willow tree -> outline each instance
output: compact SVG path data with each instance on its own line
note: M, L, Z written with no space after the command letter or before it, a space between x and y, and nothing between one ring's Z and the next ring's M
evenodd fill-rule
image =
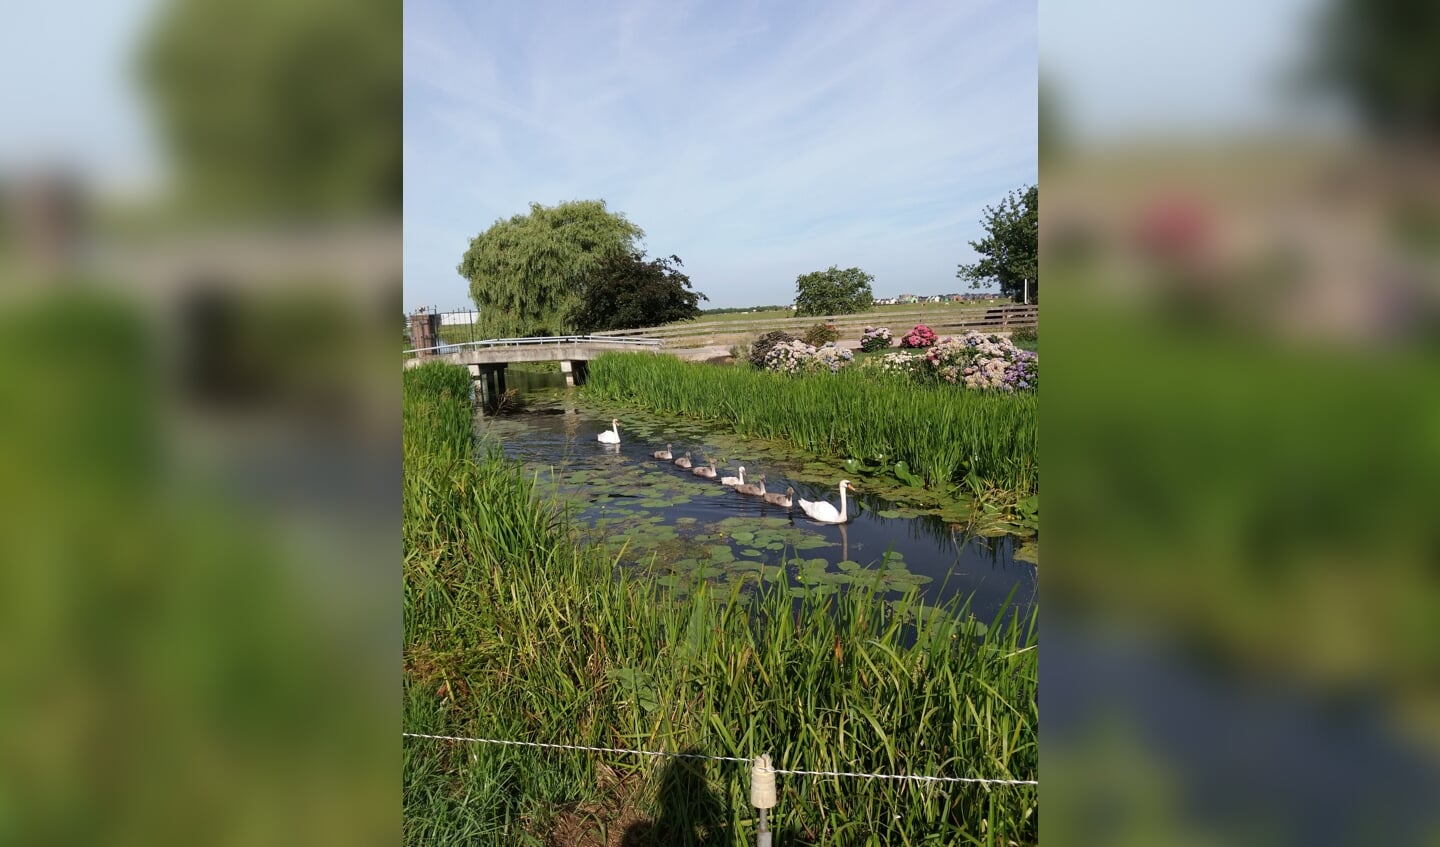
M172 0L163 3L139 55L141 78L153 103L157 130L174 167L179 193L191 209L226 215L282 216L286 219L400 212L401 207L403 68L396 38L402 24L401 4L382 0L326 0L298 3L287 0Z
M608 211L603 200L571 201L551 207L532 202L529 213L499 220L472 240L457 270L470 284L470 294L479 311L479 332L485 337L516 337L571 334L579 304L579 294L594 271L610 258L630 256L645 233L621 214Z

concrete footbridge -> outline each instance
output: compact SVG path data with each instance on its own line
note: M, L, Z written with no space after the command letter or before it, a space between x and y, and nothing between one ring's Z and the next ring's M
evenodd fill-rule
M606 352L617 351L659 352L665 343L658 338L593 336L573 336L492 339L409 349L404 351L406 369L434 361L443 361L468 367L474 379L481 383L482 394L487 397L498 397L505 392L505 370L508 365L517 363L558 361L569 387L584 382L588 369L588 362Z

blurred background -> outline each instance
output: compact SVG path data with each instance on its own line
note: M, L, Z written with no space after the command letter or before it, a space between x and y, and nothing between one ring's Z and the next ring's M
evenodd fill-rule
M1440 837L1440 569L1440 160L1440 6L1411 0L1283 0L1271 3L1148 4L1129 0L1046 2L1041 3L1041 243L1047 295L1042 317L1052 371L1044 407L1047 613L1041 699L1047 842L1083 844L1435 844Z
M0 373L0 762L0 844L392 844L399 836L394 678L399 643L395 329L400 314L401 3L212 0L61 1L9 8L0 35ZM1440 745L1440 368L1436 368L1440 231L1440 10L1417 0L1221 0L1195 5L1046 1L1041 6L1042 250L1051 377L1045 407L1048 608L1042 678L1045 840L1056 843L1232 844L1437 843Z
M394 340L401 321L401 3L370 0L121 0L99 3L60 2L7 7L0 36L0 328L0 573L0 844L362 844L398 841L399 530L398 383Z

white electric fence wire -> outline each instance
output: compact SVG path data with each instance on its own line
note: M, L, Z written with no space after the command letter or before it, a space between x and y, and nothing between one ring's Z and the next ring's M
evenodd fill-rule
M753 763L753 759L688 753L680 753L545 743L421 734L417 733L402 733L404 737L539 748L638 755L656 757L685 758L748 763ZM842 772L822 772L771 768L768 772L779 775L864 778L869 779L888 779L929 782L1022 785L1039 785L1037 780L998 779Z
M557 744L494 739L490 739L444 736L413 733L402 733L406 737L465 742L469 742L528 747L639 755L657 757L690 758L740 762L750 762L750 759L734 757L720 757L697 754L667 752Z

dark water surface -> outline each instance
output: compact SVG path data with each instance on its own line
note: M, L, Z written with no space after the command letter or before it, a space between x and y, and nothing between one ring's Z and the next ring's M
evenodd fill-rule
M570 506L575 523L588 527L588 539L605 545L620 561L651 569L662 583L683 588L702 583L727 588L734 581L781 578L781 568L796 592L802 582L823 592L858 584L878 584L891 599L910 586L918 586L928 601L939 602L958 594L971 597L971 614L988 623L1012 593L1016 611L1027 615L1037 593L1037 565L1015 558L1022 549L1033 558L1034 545L1008 534L977 535L972 526L867 492L865 480L853 480L862 492L847 497L851 519L844 525L824 525L803 514L797 500L826 500L839 507L840 465L791 454L786 445L741 439L714 425L672 421L636 412L595 409L576 392L533 387L560 379L558 375L540 375L540 379L509 378L510 386L529 381L518 408L477 415L477 433L498 437L508 455L519 459ZM724 477L744 465L748 483L765 473L769 492L795 488L795 507L788 510L748 496L652 456L669 442L677 457L689 450L696 465L712 457ZM596 441L613 416L621 419L619 446Z

